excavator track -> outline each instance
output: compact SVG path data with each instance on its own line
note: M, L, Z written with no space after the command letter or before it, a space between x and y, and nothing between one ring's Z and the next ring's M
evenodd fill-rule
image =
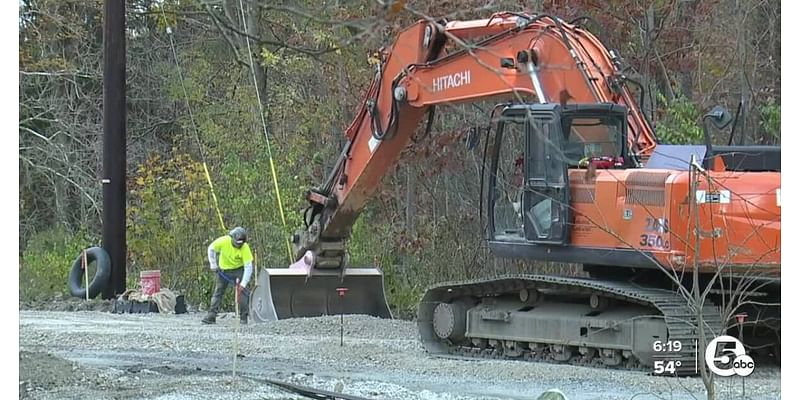
M442 283L429 288L424 295L419 307L418 327L423 344L429 353L435 356L546 361L598 367L632 369L653 371L656 360L675 368L663 374L685 376L699 374L697 342L699 338L698 317L690 302L674 291L642 286L631 282L541 275L514 275L496 278ZM706 339L710 340L724 331L724 325L717 307L707 303L702 310ZM654 351L654 343L658 341L661 351ZM590 300L580 304L577 299Z

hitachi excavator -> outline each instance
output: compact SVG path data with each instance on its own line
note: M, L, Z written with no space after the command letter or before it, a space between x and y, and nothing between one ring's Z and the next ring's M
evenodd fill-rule
M681 376L698 372L698 345L728 331L743 336L750 349L779 355L780 309L780 147L757 146L715 146L707 128L705 144L694 146L658 145L653 129L633 97L619 55L584 27L585 18L568 22L553 16L503 12L475 21L445 21L423 20L401 32L392 46L382 50L376 75L346 133L346 142L324 184L307 191L306 227L292 237L298 261L289 268L263 269L253 298L251 315L258 321L342 313L360 313L391 318L380 270L348 267L346 246L353 224L386 175L393 170L427 113L429 131L436 105L490 100L499 102L488 117L493 127L483 138L486 175L482 179L488 244L494 255L507 258L582 264L584 276L518 275L439 284L426 290L418 309L419 334L430 353L462 356L545 360L611 367L651 368L661 360L661 369ZM732 119L719 107L702 119L721 129Z

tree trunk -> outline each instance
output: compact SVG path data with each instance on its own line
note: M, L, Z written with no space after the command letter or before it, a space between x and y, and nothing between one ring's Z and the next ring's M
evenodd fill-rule
M691 292L693 305L696 310L696 317L699 335L698 340L698 362L702 380L707 392L707 400L716 400L716 389L714 381L714 377L706 367L705 354L704 348L707 346L708 340L704 326L704 319L702 303L706 300L702 295L699 284L699 264L698 264L700 240L700 219L699 208L695 199L691 197L691 217L694 221L694 242L693 247L694 257L694 261L692 273L692 290ZM699 184L699 171L692 165L690 173L690 193L695 193Z
M238 2L232 0L222 1L222 7L225 15L227 19L232 25L238 29L240 29L240 12L238 6ZM238 44L244 44L241 37Z
M660 90L664 95L669 103L676 97L671 85L669 74L662 60L660 55L654 38L656 26L656 18L654 6L651 3L646 12L646 37L648 49L650 49L646 62L649 69L649 61L651 57L655 57L655 67L658 72L654 78L658 85Z
M266 108L267 102L266 72L260 62L260 44L256 41L250 40L250 50L252 51L253 63L252 67L255 75L256 84L260 95L261 104ZM246 6L246 17L247 33L251 38L261 38L261 8L251 4Z
M646 92L643 94L644 104L640 105L644 110L649 110L650 114L650 119L654 120L655 101L654 100L653 95L650 66L650 61L653 44L651 38L654 24L653 19L653 8L652 5L647 9L644 25L644 33L642 39L644 51L644 56L642 60L641 72L642 74L642 89Z
M679 46L689 46L694 40L695 28L693 22L693 15L696 2L692 1L683 1L678 3L677 14L677 21L682 21L681 23L686 25L687 32ZM681 95L688 99L693 99L693 87L695 68L687 66L689 50L685 50L686 57L681 56L683 61L681 63L682 67L678 71L678 80Z
M745 7L740 0L736 0L736 5L738 25L737 34L737 49L736 60L739 66L739 78L740 100L742 107L742 111L740 114L741 140L740 144L745 144L751 130L748 125L749 121L747 117L751 113L750 90L747 80L747 56L748 50L745 38L747 28L744 26L747 17Z

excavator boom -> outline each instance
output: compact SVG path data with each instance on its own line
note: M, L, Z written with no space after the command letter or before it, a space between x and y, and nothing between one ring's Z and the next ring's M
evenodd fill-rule
M350 287L350 294L344 297L372 299L375 306L366 308L373 315L390 315L383 292L382 275L373 268L347 268L345 243L358 216L378 188L382 179L397 163L401 153L426 115L432 119L436 105L461 103L496 98L520 103L534 99L538 102L609 103L629 106L627 142L634 154L647 158L655 146L655 137L643 114L639 112L625 83L626 78L619 70L620 58L591 33L579 26L548 15L529 15L505 12L495 14L486 20L439 22L422 20L402 31L391 46L381 50L375 77L359 105L355 118L346 130L347 141L331 173L322 185L310 190L307 195L310 206L306 213L306 226L293 237L298 268L265 269L253 302L254 315L266 315L264 319L327 314L343 310L332 294L336 287ZM447 45L453 43L458 50L446 52ZM366 310L355 306L343 311Z

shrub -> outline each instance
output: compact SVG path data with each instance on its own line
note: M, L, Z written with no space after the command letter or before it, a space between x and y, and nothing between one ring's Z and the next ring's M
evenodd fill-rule
M699 124L701 114L696 105L689 99L683 96L676 97L669 103L663 95L658 95L659 102L665 103L665 114L658 122L656 126L657 134L661 143L668 144L699 144L704 143L704 134L702 128Z
M780 105L771 100L767 103L759 108L760 120L760 125L764 132L764 136L772 138L780 142L781 114L781 107Z
M55 294L68 294L67 278L73 261L88 244L93 242L85 232L72 233L62 227L58 226L35 234L28 242L20 262L19 289L20 300L38 300L51 297ZM90 269L90 276L94 273Z

